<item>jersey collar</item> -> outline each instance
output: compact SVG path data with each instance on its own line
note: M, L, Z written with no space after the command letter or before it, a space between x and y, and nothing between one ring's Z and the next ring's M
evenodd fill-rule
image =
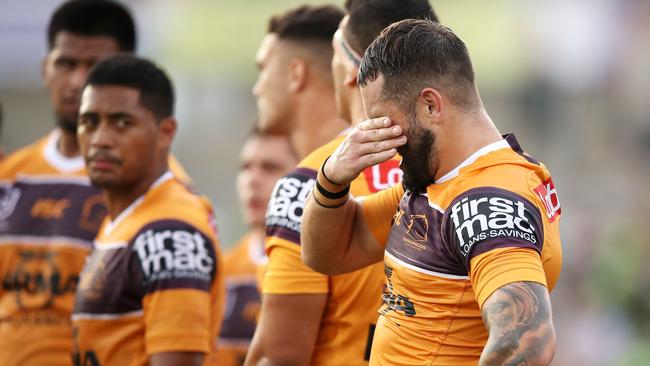
M147 191L140 196L135 200L125 209L113 220L108 219L106 226L104 227L103 234L107 235L133 212L143 201L148 193L157 187L161 185L167 181L173 178L172 172L167 171L163 174L155 181L152 184L147 190Z
M461 169L466 167L470 165L475 162L478 158L487 154L491 152L505 148L510 148L510 145L506 139L502 139L500 140L485 146L476 151L465 160L456 167L446 174L444 175L434 182L436 184L445 182L450 180L458 176Z
M85 166L84 161L81 155L70 158L61 154L58 149L58 143L61 136L61 130L57 128L49 134L43 150L43 156L48 163L57 170L63 173L71 173L81 171Z

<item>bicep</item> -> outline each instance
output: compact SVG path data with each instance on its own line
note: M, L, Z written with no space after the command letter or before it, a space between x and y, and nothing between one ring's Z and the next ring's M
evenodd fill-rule
M203 364L204 354L195 352L167 352L163 353L152 354L149 358L149 364L152 366L200 366Z
M304 294L280 295L264 294L260 318L251 347L245 365L305 365L309 363L317 337L323 312L328 294Z
M555 334L552 321L550 297L545 286L535 282L513 282L498 289L489 296L482 307L482 316L489 333L489 337L480 360L480 365L548 365L553 356L555 348Z

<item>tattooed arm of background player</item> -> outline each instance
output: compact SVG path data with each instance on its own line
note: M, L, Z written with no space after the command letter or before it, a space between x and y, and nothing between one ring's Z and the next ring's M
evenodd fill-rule
M556 339L552 321L551 305L548 291L543 285L532 282L515 282L502 287L489 296L482 308L482 315L489 332L489 337L480 359L479 366L506 365L549 365L555 352Z

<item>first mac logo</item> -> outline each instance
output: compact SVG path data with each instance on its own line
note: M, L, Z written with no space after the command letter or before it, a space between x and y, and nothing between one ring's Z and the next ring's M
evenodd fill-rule
M496 189L479 193L470 194L457 201L450 209L450 217L453 222L453 229L458 241L462 255L467 256L474 245L480 242L492 239L506 241L510 238L525 241L537 247L541 236L539 223L531 213L534 208L531 203L521 197L503 190Z
M215 266L214 253L209 239L199 232L189 228L165 229L150 229L139 235L134 242L133 249L138 255L145 276L149 281L173 279L190 278L210 282Z

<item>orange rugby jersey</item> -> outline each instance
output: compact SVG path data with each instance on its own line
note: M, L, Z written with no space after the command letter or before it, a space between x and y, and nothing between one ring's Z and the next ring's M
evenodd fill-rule
M0 289L0 365L70 365L70 354L72 350L72 337L70 319L78 277L86 257L92 247L93 240L105 215L105 208L100 190L91 186L85 172L84 163L82 157L68 158L59 153L57 147L61 132L57 128L52 133L33 144L19 150L0 162L0 278L2 282ZM170 167L176 176L190 184L189 178L174 158L170 155Z
M95 241L95 248L88 258L81 274L72 316L74 347L73 359L76 365L107 366L147 365L149 355L166 352L194 352L211 353L220 323L223 300L223 282L221 261L211 209L200 197L190 192L168 172L156 181L149 190L111 222L106 218Z
M244 360L255 330L260 307L260 296L257 284L257 266L265 261L263 240L255 240L252 235L247 234L230 250L224 253L224 276L226 291L226 302L223 321L217 344L217 351L211 364L217 366L236 366L243 365Z
M316 150L300 163L296 169L281 179L275 187L267 212L267 237L266 250L269 259L263 285L263 294L327 294L327 301L310 365L346 366L367 365L375 326L378 315L376 310L380 305L385 282L383 275L383 268L380 263L345 275L327 276L316 272L306 266L301 260L300 229L302 214L305 200L312 190L318 170L327 157L333 153L346 136L341 136L331 142ZM387 188L401 180L401 171L397 160L390 160L379 166L368 168L351 185L351 194L358 198Z
M523 153L513 135L506 135L505 139L482 148L455 169L428 187L426 193L414 194L398 186L368 198L362 203L367 222L379 242L386 243L384 269L387 285L374 340L370 365L476 365L488 336L481 315L481 306L494 291L507 284L520 281L531 281L546 285L550 291L559 277L561 262L561 245L559 231L560 208L557 194L549 173L543 165Z
M100 191L92 186L86 176L82 158L67 158L59 154L56 145L60 135L58 130L36 143L17 151L0 163L0 275L2 282L0 289L0 365L71 365L72 337L70 319L78 277L86 256L91 250L94 237L105 215L105 209Z

